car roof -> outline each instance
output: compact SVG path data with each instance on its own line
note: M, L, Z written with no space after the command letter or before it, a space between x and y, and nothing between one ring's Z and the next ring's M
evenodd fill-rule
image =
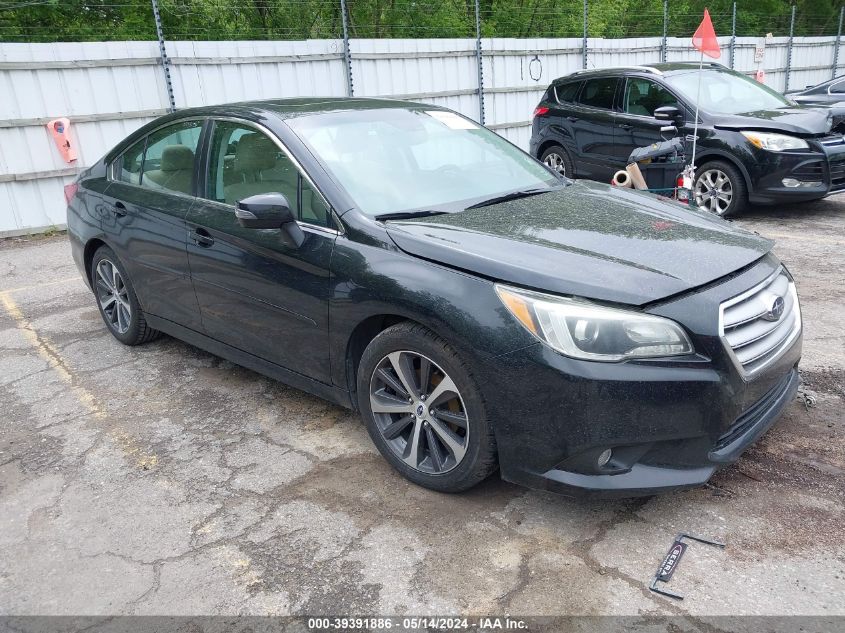
M284 119L325 112L383 109L393 108L439 110L444 109L433 105L395 99L381 98L331 97L298 97L296 98L286 98L248 101L184 109L179 109L178 114L184 116L210 116L230 114L234 111L272 113Z
M561 81L594 76L621 76L634 73L661 75L669 75L680 72L686 72L698 69L700 63L696 61L676 62L652 63L639 65L599 68L578 70L555 81ZM710 70L731 70L723 65L716 62L703 62L703 68Z

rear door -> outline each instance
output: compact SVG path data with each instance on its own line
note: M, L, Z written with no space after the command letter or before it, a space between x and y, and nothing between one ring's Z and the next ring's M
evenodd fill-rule
M645 146L664 140L659 128L670 124L654 118L653 114L656 109L663 106L676 106L683 111L684 107L679 102L676 96L664 86L650 79L639 77L626 77L624 83L620 112L616 116L614 143L614 151L617 160L626 163L631 152L636 148Z
M327 202L275 137L267 130L245 121L217 120L213 124L208 147L202 200L190 210L187 220L189 263L205 332L214 339L322 382L330 383L328 329L328 301L330 290L330 259L338 233ZM235 216L235 203L257 193L281 192L285 195L306 236L304 243L298 247L290 243L280 229L249 229L241 226Z
M619 162L614 150L614 129L615 117L614 108L619 82L619 77L598 77L587 79L580 91L575 104L571 107L566 115L566 122L571 130L576 151L573 156L577 171L581 175L605 182L609 182L615 170L619 168Z
M126 267L144 311L194 329L200 329L200 314L189 273L186 244L186 217L194 202L196 154L204 121L199 118L170 124L155 131L128 149L114 161L111 167L112 182L106 192L108 210L103 220L104 233Z

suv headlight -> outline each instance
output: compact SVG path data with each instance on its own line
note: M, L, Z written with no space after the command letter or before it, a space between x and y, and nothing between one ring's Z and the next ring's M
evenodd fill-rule
M786 150L790 150L809 149L808 143L802 139L782 134L752 131L741 131L741 134L747 138L752 144L761 149L778 152Z
M695 349L681 326L671 320L634 311L604 307L582 300L538 293L497 284L495 288L500 299L514 317L537 338L564 355L580 359L610 362L628 359L672 356L692 353Z

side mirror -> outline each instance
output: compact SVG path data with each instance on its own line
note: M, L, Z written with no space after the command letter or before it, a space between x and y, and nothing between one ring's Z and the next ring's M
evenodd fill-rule
M675 106L667 105L655 109L653 114L654 118L660 121L668 121L677 122L681 120L682 116L681 110Z
M277 192L257 194L238 201L235 214L239 224L245 228L258 229L281 229L297 248L305 241L305 235L296 222L286 197L282 194Z

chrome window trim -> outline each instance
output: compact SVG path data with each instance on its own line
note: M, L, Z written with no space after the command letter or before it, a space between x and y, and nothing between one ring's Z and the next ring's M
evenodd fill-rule
M780 346L775 353L762 364L750 371L746 370L735 354L725 335L724 320L724 313L726 309L758 293L769 285L782 274L785 274L785 270L781 264L774 272L761 282L740 294L721 303L719 307L718 334L724 348L743 379L747 382L768 366L780 358L790 347L802 330L803 325L801 311L796 288L794 281L788 276L789 281L788 290L792 295L794 308L796 312L793 330Z
M297 159L292 154L282 141L268 128L256 122L229 116L216 116L212 115L207 117L211 122L222 121L234 123L255 129L269 137L289 159L298 171L308 182L324 203L338 228L325 227L300 220L296 220L298 224L318 229L338 235L346 233L339 216L326 197ZM234 209L236 205L229 205L228 203L211 200L209 201ZM199 195L197 199L208 200Z

